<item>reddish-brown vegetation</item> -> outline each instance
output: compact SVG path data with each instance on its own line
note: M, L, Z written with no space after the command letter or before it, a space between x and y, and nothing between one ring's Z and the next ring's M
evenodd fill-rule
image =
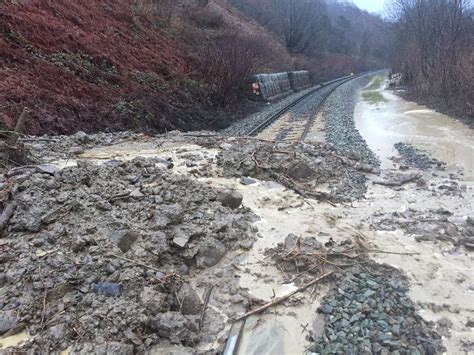
M79 129L92 130L111 128L135 127L145 124L162 130L180 128L198 128L207 124L202 111L210 106L201 89L188 80L183 80L191 69L193 62L184 49L168 37L147 18L134 11L134 2L130 0L56 0L32 0L13 5L0 5L0 108L1 121L9 128L13 127L24 106L30 108L32 114L28 127L28 133L69 133Z

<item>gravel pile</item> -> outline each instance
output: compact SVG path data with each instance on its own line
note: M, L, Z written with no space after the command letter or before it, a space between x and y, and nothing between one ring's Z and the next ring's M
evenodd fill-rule
M368 77L365 76L348 82L342 85L333 92L324 104L324 114L326 125L326 132L327 141L342 150L351 154L355 154L366 163L378 167L381 163L372 151L371 151L355 126L354 119L354 112L356 104L358 100L358 91L369 82Z
M428 242L441 241L450 242L456 247L464 246L467 250L474 251L474 217L468 217L465 221L453 218L451 212L442 208L435 210L421 211L411 208L403 212L381 213L376 214L371 217L371 225L375 230L390 231L394 231L402 229L409 235L413 237L419 242L430 241Z
M111 353L144 353L154 345L167 342L193 346L206 335L215 342L216 328L200 333L201 299L187 282L188 275L217 264L230 249L251 247L257 230L251 225L255 217L247 208L239 208L243 197L234 192L217 190L162 168L155 159L137 158L129 162L109 161L99 165L79 161L78 166L59 170L53 168L10 177L9 182L15 185L12 202L16 208L0 239L0 335L13 335L27 328L33 339L20 349L45 353L63 350L75 343L74 352L94 353L111 346ZM214 325L222 327L224 320L218 315Z
M440 167L446 164L438 160L431 157L426 153L416 148L409 144L401 143L396 143L394 146L399 153L402 159L401 164L407 167L420 169L425 170Z
M426 323L416 312L413 304L407 294L408 289L405 282L396 270L387 266L379 266L373 265L367 271L362 268L355 269L326 297L318 309L319 313L325 314L326 322L323 335L315 342L309 351L320 354L441 354L444 350L440 336L433 331L431 325Z
M300 194L315 198L326 199L334 201L344 201L362 198L366 190L366 181L365 172L373 172L371 167L356 159L349 158L329 144L299 144L295 145L284 143L271 143L254 140L235 139L222 145L224 149L220 152L217 158L218 165L223 168L224 175L230 177L248 177L276 181ZM318 193L318 187L326 183L325 193Z

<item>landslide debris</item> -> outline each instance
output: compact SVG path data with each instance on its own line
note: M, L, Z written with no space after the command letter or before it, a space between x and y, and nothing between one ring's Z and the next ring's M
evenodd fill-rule
M31 164L33 161L28 148L18 139L18 135L14 132L4 131L0 133L0 171L9 169L20 166L25 165Z
M400 154L401 158L401 164L403 167L414 168L424 170L443 167L442 166L446 164L432 157L431 157L426 153L421 150L416 148L409 144L403 143L396 143L394 146Z
M302 238L289 234L284 243L266 251L266 255L270 256L288 278L288 282L303 284L331 271L333 281L329 285L331 289L321 302L315 322L322 323L324 327L318 327L317 333L312 332L308 337L312 344L309 350L313 353L322 354L387 354L397 351L401 353L431 354L442 353L443 349L441 338L434 330L434 326L426 322L417 313L407 294L408 284L405 278L398 270L386 265L380 265L368 259L367 252L378 252L366 248L360 236L336 242L331 238L323 245L314 237Z
M73 353L108 352L128 354L144 353L156 344L170 343L194 347L206 333L200 334L202 301L188 281L196 271L217 264L229 249L252 245L255 230L250 226L255 217L246 207L235 209L225 206L216 198L221 192L182 175L175 174L157 164L157 159L137 158L128 162L110 160L101 165L78 161L77 166L46 173L34 169L27 178L13 178L17 192L14 197L17 206L0 239L0 331L6 335L13 335L27 328L33 340L16 350L47 352L64 350L74 343ZM212 322L220 326L224 320L217 314ZM206 334L215 340L215 327Z
M371 225L373 229L384 231L393 231L401 229L414 238L417 242L424 242L428 241L435 242L439 241L450 242L456 249L462 246L467 250L474 250L474 217L468 217L464 219L455 218L451 212L442 208L421 211L413 208L409 208L402 212L382 213L374 214L371 219Z
M276 181L303 196L336 202L355 200L363 197L366 190L366 178L364 173L378 173L377 169L363 162L357 157L345 155L329 144L310 144L300 143L296 145L284 143L276 143L251 139L236 139L222 144L223 150L218 154L217 161L218 165L222 167L224 176L231 177L248 177Z

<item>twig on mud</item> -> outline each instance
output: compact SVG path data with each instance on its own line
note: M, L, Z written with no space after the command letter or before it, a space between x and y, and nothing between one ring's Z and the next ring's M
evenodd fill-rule
M253 151L251 155L252 159L255 164L255 165L257 168L261 168L263 166L261 166L256 158L256 151Z
M138 261L134 261L134 260L119 256L120 255L112 254L111 257L113 257L129 262L149 269L161 273L164 272L156 268Z
M131 193L132 192L127 192L125 193L114 195L110 197L109 196L109 200L114 200L121 199L129 197L129 196Z
M296 242L292 250L285 255L287 256L283 257L283 259L287 259L291 258L291 257L296 251L296 256L300 254L300 249L301 251L300 245L301 247L300 241L302 237L301 234L296 241Z
M379 180L373 181L373 184L376 184L391 187L395 186L400 186L418 179L422 177L422 175L418 173L419 174L413 174L405 176L398 176L390 180Z
M407 256L416 255L420 255L420 253L418 252L390 252L381 250L373 249L367 249L369 250L365 250L365 252L370 253L386 254L399 255L409 255Z
M44 328L45 324L46 308L47 290L47 286L42 275L42 273L41 262L39 265L39 270L38 274L43 287L43 293L42 306L41 321L41 325L40 330L41 332Z
M24 142L34 142L38 141L51 142L58 142L60 141L56 139L46 138L36 137L34 138L19 138L19 141Z
M240 136L238 137L234 137L234 139L252 140L255 140L265 142L271 143L275 143L278 141L265 139L255 137L245 136Z
M212 291L214 286L210 286L207 291L205 295L204 302L202 309L201 314L199 325L199 330L202 330L204 322L205 314L207 308L209 303Z
M310 268L304 271L299 273L293 277L290 281L290 282L294 282L297 278L313 270L322 265L322 263L320 263L318 264L312 265Z
M277 266L283 274L285 278L285 280L289 280L287 273L286 273L279 263L276 263Z
M260 307L237 317L232 320L234 322L244 319L250 316L261 312L286 300L295 294L303 291L322 280L332 275L334 272L330 272L314 279L305 285L293 291L288 294L278 298Z
M306 330L307 332L307 329L309 325L309 323L307 323L307 324L303 326L301 323L300 326L302 327L302 331L301 334L303 334Z

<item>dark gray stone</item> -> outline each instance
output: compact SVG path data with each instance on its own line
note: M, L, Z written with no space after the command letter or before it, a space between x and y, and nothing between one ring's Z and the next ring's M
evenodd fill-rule
M251 185L256 183L256 180L254 180L248 177L242 176L240 179L240 183L243 185Z
M101 295L109 297L117 297L121 296L123 286L120 284L114 283L103 282L95 284L92 287L93 292L99 295Z
M201 313L202 307L201 300L193 288L188 284L183 284L177 293L178 302L180 305L181 314L186 315L196 315Z
M223 206L235 209L239 208L242 203L243 199L243 195L238 192L233 190L226 190L222 192L217 196L217 199Z
M152 316L168 310L169 306L166 300L166 294L162 293L151 287L146 286L140 294L140 300L145 306Z
M15 327L17 323L17 316L13 310L10 310L6 311L0 312L0 335L1 335L7 332Z
M294 163L293 163L288 170L288 177L289 175L292 179L299 180L306 180L313 176L315 174L314 172L308 164L303 161L298 161Z
M178 312L166 312L158 315L155 319L151 321L150 325L150 329L155 332L160 336L169 340L174 344L180 344L183 340L190 341L192 336L190 329L193 327L189 320L185 316Z
M125 253L129 251L134 243L136 242L139 237L139 234L135 232L131 231L123 231L120 236L118 240L117 245L122 252Z
M220 242L212 238L211 238L204 241L200 247L198 253L196 257L196 263L198 267L211 267L217 264L227 252L227 248Z

